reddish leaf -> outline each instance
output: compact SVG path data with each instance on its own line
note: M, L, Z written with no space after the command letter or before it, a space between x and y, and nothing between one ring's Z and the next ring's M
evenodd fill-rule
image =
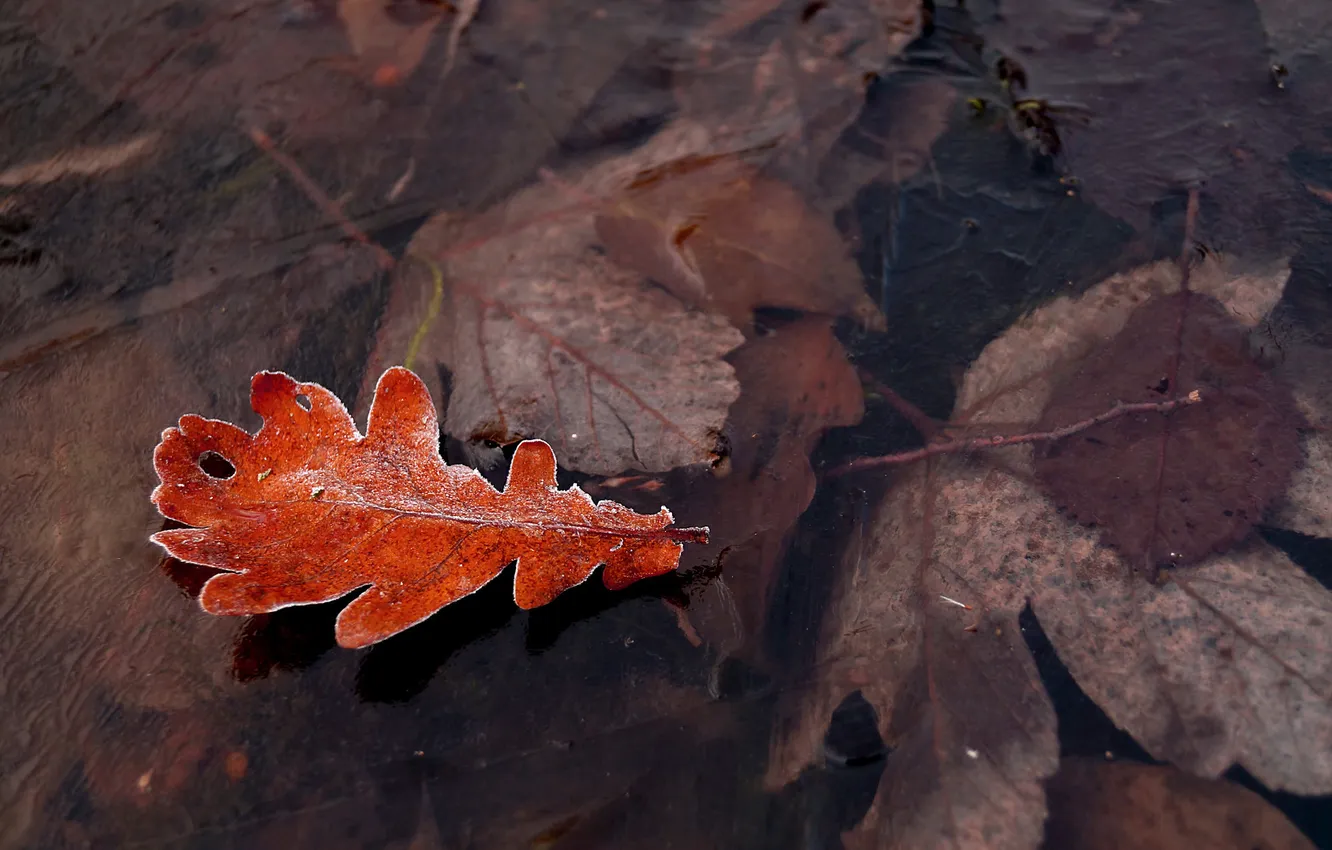
M1037 428L1046 431L1107 410L1119 402L1155 401L1200 390L1206 402L1165 416L1156 412L1120 417L1037 451L1035 471L1072 518L1102 527L1105 537L1136 563L1145 557L1150 565L1192 563L1214 552L1224 551L1243 539L1285 489L1302 458L1297 428L1302 421L1289 390L1274 379L1246 354L1247 329L1210 295L1182 293L1150 300L1133 312L1121 333L1091 356L1057 388ZM1177 362L1174 386L1169 386L1173 362Z
M546 604L605 564L604 583L613 590L676 568L684 541L705 542L708 529L667 529L674 519L667 509L646 517L607 500L596 504L579 489L557 490L553 450L543 441L524 441L516 450L505 491L499 492L469 466L446 465L438 454L438 416L424 384L409 370L393 367L378 382L365 437L359 434L345 408L329 390L278 373L262 372L253 379L251 404L265 422L254 436L231 424L188 414L164 434L153 458L161 483L152 499L164 516L196 527L161 531L152 538L176 558L229 571L208 581L200 598L204 609L215 614L258 614L293 605L328 601L369 585L337 618L336 637L343 647L369 646L409 627L494 579L510 561L518 560L514 601L524 609ZM221 454L236 470L227 478L205 473L201 459Z

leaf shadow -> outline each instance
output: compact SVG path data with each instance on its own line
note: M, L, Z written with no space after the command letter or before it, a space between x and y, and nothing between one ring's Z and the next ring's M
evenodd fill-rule
M540 655L554 646L562 634L574 624L597 617L631 600L657 598L682 608L688 605L687 586L691 579L689 575L674 572L640 581L623 590L610 592L601 580L599 568L587 581L563 594L551 603L529 612L526 627L526 650L531 655Z
M499 577L476 592L456 602L416 626L371 647L361 663L356 676L355 688L358 698L367 703L406 703L423 691L436 673L452 655L467 646L497 633L505 628L518 611L513 602L513 567L509 565ZM330 623L325 629L326 634L333 635Z
M453 654L506 628L519 610L513 603L514 565L510 564L495 580L419 624L368 649L354 679L356 695L366 703L405 703L419 695ZM231 674L240 683L265 678L276 671L300 671L308 668L335 647L335 622L340 612L356 596L348 595L325 603L287 607L271 613L247 617L234 642ZM689 607L689 588L717 576L716 564L696 569L670 573L641 581L626 590L612 593L600 580L600 571L547 606L528 612L524 639L528 654L539 655L550 649L572 625L599 617L622 604L651 597L681 609ZM164 556L158 567L187 597L197 600L206 582L223 571ZM163 529L186 527L180 523L165 519Z
M317 605L291 607L267 614L246 617L233 645L231 675L238 681L243 683L265 678L277 670L297 671L308 668L334 646L333 625L338 612L345 603L344 598ZM159 569L189 598L197 601L206 582L225 571L186 562L167 556L160 561ZM183 524L166 519L162 529L183 528Z
M1125 731L1115 726L1103 709L1084 692L1062 661L1029 603L1019 612L1018 623L1023 638L1036 666L1041 682L1053 705L1056 717L1061 759L1076 756L1096 756L1154 764L1159 764Z
M771 813L770 836L804 836L807 843L783 842L775 847L841 847L838 835L855 828L865 817L874 802L891 752L878 732L878 715L873 707L858 690L847 695L833 712L823 742L824 764L807 767L795 778L770 796L769 807Z
M344 600L335 600L321 605L299 606L247 618L237 637L233 649L232 676L240 682L249 682L267 677L276 670L297 671L307 669L334 646L333 624Z

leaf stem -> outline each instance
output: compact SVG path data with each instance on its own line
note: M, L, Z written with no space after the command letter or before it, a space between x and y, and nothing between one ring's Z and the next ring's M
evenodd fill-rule
M660 530L660 534L675 542L686 543L706 544L709 539L709 527L690 527L688 528L668 528Z

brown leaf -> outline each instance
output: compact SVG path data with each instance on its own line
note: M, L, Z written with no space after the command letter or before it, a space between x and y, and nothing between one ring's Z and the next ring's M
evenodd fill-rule
M1099 545L1095 532L1066 520L1039 491L1007 472L958 469L941 483L941 509L953 517L940 558L975 562L986 582L1020 598L1027 597L1061 658L1085 692L1152 754L1203 776L1217 776L1238 762L1270 786L1318 794L1332 783L1332 764L1324 743L1332 741L1332 715L1325 695L1332 684L1331 642L1320 624L1332 622L1332 595L1263 541L1255 541L1189 568L1170 571L1168 583L1154 587L1110 548Z
M913 0L870 0L866 2L755 2L747 0L718 6L718 15L704 24L696 36L697 49L690 63L676 73L675 89L682 114L706 126L734 147L776 144L769 170L804 191L816 186L818 168L829 149L861 110L869 82L877 77L920 31L922 20L921 5Z
M865 408L860 382L828 320L809 316L748 341L728 357L741 383L741 395L732 407L726 430L731 446L729 473L723 477L709 475L680 507L680 523L704 517L711 530L709 543L690 552L698 563L721 557L723 576L705 585L690 603L690 619L723 655L758 635L790 531L813 498L817 481L808 457L827 429L858 424Z
M1183 293L1149 300L1132 313L1123 329L1058 386L1036 428L1046 432L1092 417L1119 404L1158 401L1200 391L1204 402L1169 414L1147 413L1121 417L1088 429L1069 439L1045 444L1036 453L1035 473L1070 517L1100 527L1130 562L1147 567L1189 563L1241 541L1288 485L1301 456L1297 427L1303 423L1290 392L1250 358L1245 345L1248 330L1211 296Z
M864 291L861 276L829 218L810 208L792 187L759 175L755 169L732 157L683 159L638 175L610 212L597 217L597 234L615 260L652 278L686 303L726 316L737 328L749 329L754 308L773 307L854 318L868 328L884 330L884 317Z
M569 208L568 192L539 185L479 218L462 224L442 215L421 229L408 252L416 258L400 276L380 330L374 366L435 361L449 369L452 385L444 418L446 431L462 441L507 443L523 438L542 438L555 447L567 468L597 474L613 474L628 470L655 472L718 459L718 441L728 408L739 392L731 368L721 357L742 342L742 335L717 317L690 310L671 295L611 261L596 249L590 210ZM614 183L615 163L587 177L588 184ZM424 368L425 379L438 388L434 368Z
M1243 787L1225 781L1201 779L1166 766L1152 766L1135 763L1109 763L1095 759L1073 758L1063 761L1057 774L1047 783L1050 811L1044 846L1053 850L1172 850L1188 846L1220 850L1313 850L1314 845L1272 805Z
M1238 762L1271 787L1323 794L1332 784L1332 662L1325 624L1332 621L1332 595L1269 545L1256 539L1188 568L1171 570L1162 586L1150 584L1092 530L1068 520L1031 482L1031 447L1014 445L975 459L937 456L906 469L845 559L819 653L820 682L804 699L792 732L778 739L774 765L788 775L815 751L832 708L856 687L886 716L896 719L911 700L903 670L918 658L932 676L927 691L933 716L972 718L957 726L980 738L1026 733L1028 746L977 754L1007 768L985 801L1042 779L1053 769L1054 728L1043 693L1048 722L1023 729L1034 709L1018 704L1015 674L996 662L977 662L964 637L928 640L930 621L952 615L958 630L977 622L977 637L994 624L1012 631L1016 614L1028 601L1081 688L1153 754L1203 776L1216 776ZM1119 333L1138 305L1179 289L1179 275L1163 263L1113 277L1078 299L1061 299L1025 318L987 348L964 376L951 427L969 433L1015 433L1039 419L1054 386ZM1278 299L1288 272L1281 266L1239 272L1236 262L1220 257L1195 270L1196 289L1214 294L1238 320L1255 326ZM1032 832L1011 832L1012 811L940 808L931 835L955 834L966 816L989 816L1005 843L974 846L1035 846ZM971 701L944 688L940 664L969 664L980 672L963 677ZM948 728L933 737L930 771L937 774L955 742ZM899 812L892 796L883 795L877 829L920 810L921 803ZM1021 795L1020 811L1039 822L1040 793ZM933 782L943 800L962 798L956 783ZM1015 650L1012 660L1035 681L1027 654ZM902 738L890 721L881 730L891 745ZM951 600L971 605L977 613L965 614ZM1234 348L1208 357L1234 357Z
M1180 292L1180 278L1176 263L1163 261L1111 276L1079 297L1058 299L1025 316L988 345L963 375L952 419L956 423L1011 425L1037 422L1049 402L1054 386L1078 369L1082 361L1120 333L1135 310L1150 299ZM1190 292L1214 296L1237 321L1255 328L1277 303L1290 273L1286 263L1248 264L1227 255L1209 255L1190 275ZM1016 459L1030 456L1029 448L1003 451L1006 456Z
M443 607L481 588L516 559L515 602L522 608L538 607L588 578L599 564L606 564L603 580L611 590L676 568L684 540L706 541L706 529L667 529L673 518L665 508L653 517L636 514L612 502L594 503L577 488L557 490L554 452L539 440L522 443L515 452L506 489L500 494L471 467L445 465L438 453L438 425L434 406L422 382L408 370L395 367L380 379L364 437L335 396L319 385L298 383L282 373L260 373L253 378L252 405L266 424L253 436L231 424L189 415L164 433L153 460L161 482L152 499L164 516L196 527L161 531L152 538L176 558L228 571L206 582L199 602L213 614L259 614L291 605L326 602L369 585L337 618L337 642L349 648L369 646L420 622ZM208 456L221 456L233 469L226 477L204 468Z
M1025 600L1003 576L995 576L985 543L955 539L951 524L958 506L949 496L946 476L935 477L922 465L912 468L858 534L841 568L819 651L820 681L801 700L794 727L776 741L772 777L792 777L819 749L832 712L845 696L857 688L878 712L884 740L893 747L873 810L856 830L865 847L1030 848L1038 843L1046 810L1042 783L1058 766L1054 714L1016 623ZM965 611L950 599L966 603L976 611Z
M1203 776L1216 776L1237 762L1270 787L1324 794L1332 782L1332 704L1332 666L1327 661L1327 630L1319 626L1332 616L1332 595L1269 545L1256 539L1185 569L1171 570L1163 586L1148 585L1116 552L1096 546L1096 534L1061 517L1043 495L1016 477L1000 482L991 475L994 509L970 532L989 542L998 561L1031 555L1032 605L1061 657L1086 693L1155 756ZM1078 299L1062 299L1038 310L986 348L965 377L953 419L971 424L1036 422L1047 403L1052 387L1121 330L1138 304L1179 290L1179 274L1172 264L1160 263L1113 276ZM1237 321L1258 327L1279 299L1289 273L1283 265L1249 266L1225 256L1208 258L1191 275L1191 291L1213 295ZM1286 495L1286 513L1312 517L1327 506L1299 484L1328 476L1317 433L1305 438L1307 455ZM1004 449L1005 460L1020 470L1030 469L1030 449ZM1307 414L1317 388L1296 383L1294 396ZM1008 540L1033 540L1036 550L1002 544ZM1291 379L1314 370L1291 370ZM981 499L980 491L957 499Z

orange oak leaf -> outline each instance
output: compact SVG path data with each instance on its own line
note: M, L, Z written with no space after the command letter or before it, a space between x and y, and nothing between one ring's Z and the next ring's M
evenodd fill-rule
M261 372L253 378L251 404L264 421L256 435L225 422L188 414L164 432L153 458L161 483L151 497L163 516L194 527L161 531L151 538L178 559L227 571L206 582L199 600L213 614L261 614L292 605L326 602L367 586L337 617L337 643L353 649L379 642L422 621L445 606L480 589L516 559L515 602L523 609L537 608L586 579L602 563L605 586L613 590L676 568L685 542L707 542L707 528L672 529L669 509L645 516L609 500L596 503L577 487L558 490L554 452L544 441L528 440L517 447L504 492L498 491L472 467L445 464L438 451L439 429L436 410L424 383L409 370L397 366L385 372L377 385L364 437L338 398L318 384L300 383L283 373Z

